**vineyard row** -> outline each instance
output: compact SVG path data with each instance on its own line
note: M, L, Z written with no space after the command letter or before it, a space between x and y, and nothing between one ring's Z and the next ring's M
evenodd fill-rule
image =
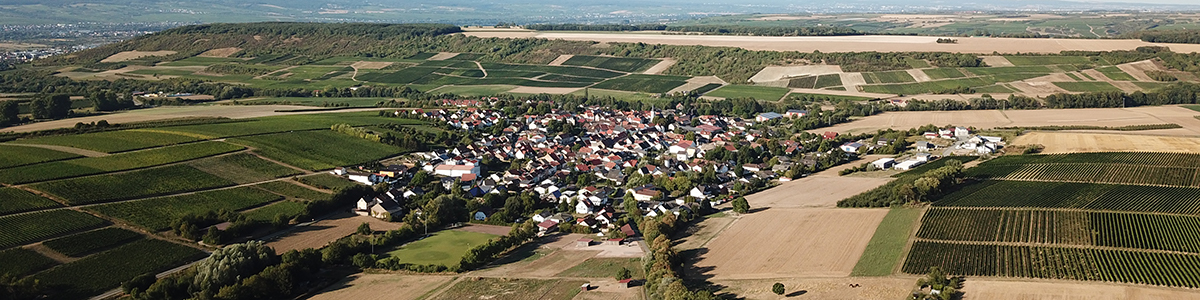
M924 216L917 236L925 239L959 241L1080 245L1200 253L1200 217L1172 215L1130 213L1063 211L976 209L932 208Z

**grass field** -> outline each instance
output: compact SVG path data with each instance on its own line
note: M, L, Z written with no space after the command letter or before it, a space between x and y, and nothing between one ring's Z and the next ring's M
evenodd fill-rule
M254 152L277 161L293 166L310 170L320 170L372 161L402 153L402 149L353 137L332 131L325 130L321 131L297 132L263 135L243 138L229 139L230 142L245 145L256 148Z
M682 85L686 84L687 77L659 75L631 74L623 77L606 80L591 87L602 89L654 93L664 93Z
M653 59L618 57L591 56L581 55L576 55L564 62L563 65L580 66L586 66L631 73L643 71L653 66L660 61Z
M587 260L556 275L556 277L574 277L597 278L610 278L616 276L619 270L625 268L630 270L633 278L644 278L644 272L642 266L643 262L641 258L600 258L596 257Z
M180 165L175 165L112 175L84 177L33 184L28 187L57 196L73 205L131 199L194 191L198 190L235 185L232 181L210 174L190 166Z
M298 177L298 181L307 185L322 189L331 190L358 185L357 183L344 178L327 173L316 174Z
M202 214L207 212L225 210L236 211L283 199L282 197L253 187L239 187L239 188L211 191L187 195L142 200L102 205L88 208L88 210L111 217L123 220L132 224L156 231L168 229L172 221L185 214Z
M274 220L276 216L281 215L288 219L290 219L304 212L305 204L294 201L281 201L242 214L253 220L264 222L270 222Z
M68 178L149 167L190 160L244 149L244 147L221 142L201 142L123 153L101 157L91 157L29 165L0 171L0 182L18 184Z
M1195 111L1200 112L1200 105L1183 105L1182 107Z
M1018 66L1034 66L1057 65L1084 64L1090 64L1091 62L1086 57L1078 56L1003 56L1011 63Z
M1095 69L1100 72L1110 79L1120 81L1137 81L1134 77L1122 71L1116 66L1107 66Z
M0 144L0 169L45 162L76 158L81 156L76 154L61 152L42 148L22 146L16 146Z
M906 71L889 71L885 72L880 72L862 73L863 76L867 83L871 84L880 83L908 83L917 81Z
M12 247L76 232L104 226L108 223L104 220L85 213L71 210L55 210L12 216L0 217L0 228L6 229L0 233L0 249Z
M495 300L525 300L530 299L553 300L570 300L580 293L580 287L585 281L551 279L553 280L525 279L481 278L477 280L461 280L433 299L434 300L482 299ZM540 297L529 297L532 295L540 295Z
M22 248L14 248L8 250L0 251L0 276L13 276L18 278L47 269L58 264L56 261L41 255L34 251Z
M917 221L921 214L921 209L909 208L894 208L889 211L880 224L851 273L851 276L890 276L900 261L907 242Z
M188 261L204 257L205 253L193 248L155 239L145 239L75 261L33 276L44 285L61 293L59 299L78 299L90 297L117 286L141 274L164 271Z
M61 206L60 204L49 199L47 199L17 188L0 187L0 203L0 215L22 212L27 211Z
M302 97L282 97L278 98L269 98L246 101L239 101L239 103L246 104L284 104L308 106L328 107L342 105L354 107L371 107L375 106L382 101L389 101L389 98L375 98L371 97L359 98L355 97L339 98L313 97L304 98Z
M238 154L202 159L187 164L203 171L232 181L241 184L257 182L300 174L303 172L297 170L276 164L247 153L238 153Z
M940 79L957 78L966 77L959 69L955 68L938 68L936 69L928 69L922 70L926 75L935 80Z
M427 92L439 94L446 93L468 97L489 96L503 94L503 93L516 88L516 86L510 85L466 85L462 86L444 86Z
M317 191L292 183L289 181L275 181L256 185L254 186L271 192L273 192L287 197L311 200L327 200L331 195L327 193Z
M727 85L723 87L708 93L707 96L726 98L752 98L760 100L774 101L780 99L788 93L789 89L785 88L762 86L740 85Z
M1153 91L1163 87L1169 86L1169 83L1155 82L1134 82L1132 83L1141 89L1146 92Z
M44 242L43 245L59 253L73 257L82 257L86 255L128 243L143 238L141 234L115 227L110 227L82 233Z
M442 265L450 267L457 266L465 252L472 247L485 243L496 235L482 233L452 230L445 230L432 234L431 237L407 244L386 254L402 263L417 264L422 265L429 264Z
M199 138L192 136L153 131L141 130L132 130L114 131L73 135L51 136L13 141L13 143L54 145L72 147L102 152L113 153L162 146L190 142L200 140Z

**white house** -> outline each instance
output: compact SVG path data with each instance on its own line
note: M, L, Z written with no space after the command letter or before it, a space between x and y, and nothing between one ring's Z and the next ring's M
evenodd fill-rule
M965 137L970 135L970 131L969 128L961 127L955 127L954 130L954 135L957 137Z
M767 113L762 113L756 116L756 121L761 122L767 121L769 120L781 118L782 116L781 114L773 112L765 112Z
M840 146L840 149L848 153L856 153L862 146L863 148L863 144L855 142L850 142L852 143L847 143Z
M438 175L446 176L451 177L461 177L466 174L474 174L477 176L481 174L480 166L476 164L474 165L447 165L443 164L438 166L434 168L434 173Z
M916 167L924 164L924 162L923 161L915 160L907 160L905 161L900 163L895 166L894 168L898 170L909 170Z

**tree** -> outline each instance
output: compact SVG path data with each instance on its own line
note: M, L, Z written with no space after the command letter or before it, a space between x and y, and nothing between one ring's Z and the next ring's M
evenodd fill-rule
M363 235L370 235L374 233L370 226L368 222L363 222L358 227L356 231L358 234Z
M206 295L214 295L221 287L235 283L241 279L257 273L275 262L277 258L273 250L260 241L252 241L242 244L234 244L216 250L206 259L196 264L196 275L193 281L193 285L197 290Z
M631 272L628 268L622 267L617 273L615 277L616 280L623 280L632 278L632 276Z
M49 104L49 100L44 98L40 98L32 101L30 105L31 114L34 119L50 119Z
M16 124L20 123L19 112L19 107L17 101L0 101L0 126L7 126Z
M50 96L46 108L47 118L56 119L61 119L69 116L71 108L71 104L70 96L63 94L55 94L57 95Z
M783 295L785 292L785 286L781 283L777 282L776 284L775 282L772 288L772 292L778 295Z
M733 211L739 213L749 213L750 207L747 201L744 197L739 197L732 202Z

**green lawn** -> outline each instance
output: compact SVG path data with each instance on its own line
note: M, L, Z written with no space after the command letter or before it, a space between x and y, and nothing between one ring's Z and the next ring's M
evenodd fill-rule
M556 277L577 277L600 278L611 278L615 276L621 268L626 268L630 270L633 278L644 278L641 258L591 258L575 266L556 275Z
M853 270L850 276L886 276L891 275L902 256L905 247L909 238L912 234L913 228L921 214L921 209L905 208L896 208L889 211L878 227L876 231Z
M790 90L786 88L763 86L741 85L727 85L723 87L708 93L707 96L726 98L752 98L762 100L774 101L780 99L787 94Z
M403 246L398 249L389 252L385 255L395 258L401 263L424 265L429 264L442 265L450 267L457 266L465 253L472 247L480 245L497 236L483 233L452 230L445 230L433 234L432 236Z
M1120 89L1107 82L1053 82L1054 85L1071 92L1112 92L1121 91Z

